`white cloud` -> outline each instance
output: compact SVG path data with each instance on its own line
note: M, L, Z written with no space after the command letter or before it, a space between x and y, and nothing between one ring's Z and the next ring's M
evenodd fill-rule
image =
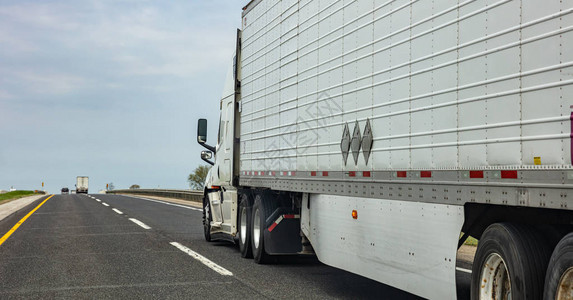
M15 98L15 96L8 92L0 89L0 100L7 100ZM3 102L0 102L0 106L2 103Z
M52 0L0 1L0 129L0 139L13 139L10 148L1 153L18 167L6 166L3 171L11 176L0 176L0 185L5 185L17 178L24 182L31 180L28 174L37 174L49 168L51 178L61 178L61 186L69 185L65 180L87 172L94 179L94 186L111 181L110 174L114 174L116 186L133 183L134 170L149 169L149 160L158 165L139 184L150 186L172 186L181 179L185 186L186 169L192 169L201 162L196 152L200 148L188 138L197 118L206 117L214 121L217 117L218 99L235 43L235 28L240 25L241 6L248 0L191 1L187 0L162 1L134 0ZM30 156L31 145L40 143L54 145L42 157ZM130 157L139 157L128 164L106 164L106 159L122 162ZM167 138L169 143L157 147L145 141L163 140ZM45 164L59 160L55 167ZM107 141L113 141L114 147L109 149Z
M74 2L67 3L26 3L0 7L0 16L6 19L0 23L18 24L0 33L0 41L4 41L23 57L30 54L22 53L37 51L36 55L52 56L56 65L45 71L39 66L35 66L34 71L11 70L7 66L0 74L17 73L18 80L27 81L25 85L32 87L27 92L62 94L87 87L86 74L77 74L78 70L71 68L76 63L84 64L91 63L96 65L99 78L95 79L100 84L109 86L117 83L119 77L146 76L144 77L165 76L188 78L219 68L226 69L226 65L230 58L234 44L235 28L222 21L217 26L206 26L200 11L191 9L187 5L201 5L179 2L177 9L189 9L189 20L171 20L162 7L139 2L128 10L120 10L121 3L96 1L91 4ZM65 53L69 53L71 62L63 62L60 56ZM76 61L81 56L88 61Z
M55 2L51 2L49 3L22 3L0 6L0 15L5 20L13 23L20 24L53 30L76 30L80 24L75 20L74 16L77 11L69 5Z
M75 91L80 90L86 86L88 82L86 79L76 75L63 73L39 71L22 70L14 73L14 81L24 83L26 92L29 93L53 95L61 95L70 93Z

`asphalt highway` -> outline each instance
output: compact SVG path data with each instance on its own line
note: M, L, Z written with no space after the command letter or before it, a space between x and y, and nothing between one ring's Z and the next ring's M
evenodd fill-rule
M0 299L40 298L101 299L187 299L191 298L224 299L392 299L419 299L413 295L371 280L322 264L314 257L285 257L270 265L259 265L248 259L242 259L236 246L225 242L205 242L202 230L202 211L194 207L158 201L152 201L117 195L73 195L54 195L32 214L0 246ZM0 238L18 222L42 202L43 198L0 222ZM469 273L457 271L458 299L469 299Z

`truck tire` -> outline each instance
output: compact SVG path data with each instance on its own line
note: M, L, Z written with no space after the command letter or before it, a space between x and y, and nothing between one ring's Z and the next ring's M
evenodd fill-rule
M239 229L239 238L238 240L241 257L246 258L252 258L253 256L251 244L251 231L252 223L251 208L249 204L249 200L247 195L243 195L239 207L238 219Z
M530 226L510 223L497 223L489 226L483 234L479 242L472 269L471 290L471 299L540 299L543 295L543 285L550 254L550 250L540 233Z
M253 257L256 263L260 264L264 264L269 262L270 257L266 252L264 248L264 230L266 230L266 216L261 194L258 195L256 195L254 203L252 209L252 231L251 236Z
M573 232L563 237L554 250L549 263L545 280L544 296L543 299L560 299L573 299Z
M210 232L211 228L210 222L211 223L210 204L207 198L207 196L206 195L203 199L203 221L204 235L205 239L207 242L211 242L211 236Z

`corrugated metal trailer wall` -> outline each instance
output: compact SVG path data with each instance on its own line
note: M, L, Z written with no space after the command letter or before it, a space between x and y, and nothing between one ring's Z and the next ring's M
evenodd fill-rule
M278 176L303 172L337 172L403 170L445 170L502 168L515 169L571 168L571 115L573 72L573 1L483 1L422 0L408 1L262 0L251 4L243 16L242 55L241 144L241 173L244 177L265 174ZM371 127L371 135L366 128L368 122Z

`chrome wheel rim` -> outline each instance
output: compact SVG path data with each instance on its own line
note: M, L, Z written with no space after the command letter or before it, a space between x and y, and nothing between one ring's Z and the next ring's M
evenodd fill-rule
M247 222L247 215L246 213L247 211L245 207L244 207L242 208L241 209L241 215L240 232L240 236L241 242L244 246L246 244Z
M563 274L559 282L556 299L561 300L568 300L573 299L573 267L569 267Z
M254 219L253 226L253 235L254 247L258 249L259 248L260 240L260 234L261 230L260 225L259 219L260 221L260 215L258 207L256 210L255 208L254 214L253 221Z
M511 283L508 270L505 262L500 255L496 253L492 253L487 258L481 268L480 285L480 299L504 299L511 300Z

